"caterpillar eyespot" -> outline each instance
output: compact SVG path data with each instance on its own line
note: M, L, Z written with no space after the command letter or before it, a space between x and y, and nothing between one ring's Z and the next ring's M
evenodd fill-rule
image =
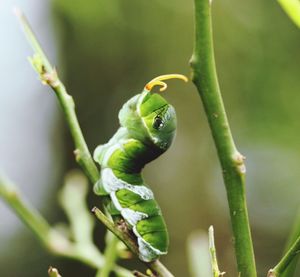
M162 118L160 116L156 116L154 120L153 127L153 128L158 130L161 129L164 125Z
M141 172L145 165L159 156L169 148L175 135L177 123L175 109L159 94L150 92L152 88L157 85L161 86L160 92L168 88L164 80L178 78L187 81L185 76L179 74L161 75L147 83L142 93L134 96L125 103L119 113L120 127L114 135L106 144L98 146L94 152L94 159L101 165L101 177L95 185L94 190L96 194L104 196L109 196L109 201L106 206L109 213L113 216L121 216L127 223L137 238L140 259L146 262L150 262L167 253L169 242L168 234L165 222L162 216L161 210L154 198L153 192L145 183L142 177Z

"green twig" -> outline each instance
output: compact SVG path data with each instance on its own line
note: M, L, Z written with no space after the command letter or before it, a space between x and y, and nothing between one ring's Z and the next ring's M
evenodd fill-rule
M76 159L87 175L92 183L94 183L99 180L99 172L92 158L83 136L75 111L75 106L73 98L68 94L63 84L58 77L56 70L52 67L29 25L28 21L20 11L17 11L16 13L22 25L26 35L35 52L34 56L29 60L39 75L43 83L48 85L53 89L57 96L63 110L73 138L76 148L74 152L76 156ZM165 277L174 276L157 260L146 264L149 268L159 276ZM110 231L120 238L121 231L98 209L98 213L101 213L101 222L108 227ZM121 235L123 241L127 246L133 244L133 241L129 239L128 235ZM137 251L133 252L137 254Z
M93 234L95 222L94 219L89 210L86 203L88 192L88 181L84 175L79 171L74 170L67 174L65 178L65 182L59 194L59 201L61 206L65 212L70 222L70 225L73 237L75 242L85 245L94 245L93 240Z
M126 246L130 249L130 251L137 255L138 255L138 247L134 239L126 230L122 230L122 225L119 229L111 220L109 220L103 212L96 207L95 206L92 210L92 211L95 215L107 228L109 230L117 236L120 240L124 242Z
M32 47L35 53L32 58L29 59L33 67L39 75L42 82L50 86L56 94L60 103L70 130L76 148L74 151L76 159L92 182L95 183L99 178L99 172L92 158L82 133L75 111L75 104L73 99L67 92L63 84L60 80L55 69L51 65L47 57L35 36L26 18L20 10L16 10L16 14L20 21L26 36Z
M134 271L133 272L134 276L137 277L149 277L149 276L142 273L136 270Z
M97 248L92 244L72 242L54 228L50 226L40 213L27 202L18 190L16 186L9 180L1 175L0 176L0 196L14 212L28 227L36 236L47 250L54 255L71 259L76 260L87 265L95 269L99 269L103 267L104 263L103 257ZM120 276L125 277L129 277L133 276L131 272L119 266L114 266L114 271Z
M300 235L300 208L296 217L296 218L295 222L288 240L286 244L286 246L284 250L284 253L288 252L289 249ZM295 276L294 274L296 270L300 255L297 255L291 262L283 273L282 276L283 277L288 277Z
M217 77L213 49L212 29L211 18L211 0L195 0L195 43L194 52L191 60L191 64L193 72L193 81L198 90L201 97L217 150L222 169L230 211L231 221L233 232L235 250L238 269L241 277L256 277L256 270L246 202L245 193L245 171L244 158L237 150L233 140L220 91Z
M213 226L210 226L209 229L209 249L211 260L211 264L213 277L221 277L226 273L224 272L220 272L218 265L216 251L214 239L214 231Z
M269 277L282 277L282 275L294 259L300 252L300 236L299 236L287 252L277 265L272 269L269 271L268 276Z
M49 250L55 250L52 246L52 234L56 233L51 229L51 227L47 221L41 216L39 212L30 205L21 195L21 194L15 185L7 178L0 174L0 196L8 205L22 221L26 224L37 237L44 246ZM56 234L62 242L65 242L61 244L67 246L63 248L69 249L68 243L63 238Z
M99 220L113 233L129 248L131 252L138 256L139 252L137 244L135 238L128 232L127 228L121 225L119 227L115 226L115 224L107 218L103 212L96 207L95 206L92 210L92 211ZM156 260L152 262L144 262L145 265L152 271L155 276L162 277L173 277L173 276L168 270L159 260Z

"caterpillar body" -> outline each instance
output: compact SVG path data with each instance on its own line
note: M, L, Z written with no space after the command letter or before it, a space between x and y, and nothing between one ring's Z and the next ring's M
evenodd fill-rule
M167 85L162 81L173 78L177 78L187 81L185 76L179 74L161 75L149 82L141 93L134 96L125 103L119 113L119 117L120 127L114 135L106 144L98 146L94 152L94 158L101 166L101 177L94 187L96 194L103 196L108 196L109 200L106 206L109 213L113 216L121 216L128 224L137 238L140 259L146 262L150 262L167 253L169 241L167 229L160 208L154 198L153 192L145 183L142 177L141 172L144 166L151 161L155 159L167 150L171 144L175 135L177 124L175 110L162 96L156 93L152 93L151 90L156 84L162 86L160 90L165 90Z

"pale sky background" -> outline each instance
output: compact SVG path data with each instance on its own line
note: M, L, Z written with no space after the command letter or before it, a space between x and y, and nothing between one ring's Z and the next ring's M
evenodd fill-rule
M53 36L48 22L49 12L48 1L36 1L32 0L14 1L7 0L0 3L0 32L2 39L0 46L0 58L1 86L0 101L1 105L0 114L0 170L17 184L33 205L41 209L46 206L44 202L45 197L51 190L51 182L57 178L57 156L54 161L53 141L54 137L53 128L57 119L55 98L49 89L41 84L26 58L33 53L32 52L12 11L13 7L17 5L25 12L50 57L53 61L55 56ZM0 212L1 224L6 228L0 228L0 255L5 242L9 244L15 233L20 228L26 228L20 220L0 200Z

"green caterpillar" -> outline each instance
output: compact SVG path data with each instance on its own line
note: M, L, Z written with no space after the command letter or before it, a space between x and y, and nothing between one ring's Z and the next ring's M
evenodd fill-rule
M187 81L185 76L178 74L169 74L160 76L150 81L145 87L142 93L136 95L127 101L123 106L119 113L119 117L120 127L108 143L98 146L94 152L94 158L101 166L101 178L95 185L94 189L97 194L103 196L109 196L109 201L106 207L109 213L113 216L121 216L128 224L137 238L140 259L146 262L150 262L162 255L167 253L169 241L167 229L159 207L150 188L146 185L142 177L141 172L144 166L151 161L155 159L167 150L171 144L175 135L177 124L175 110L163 97L156 93L152 93L151 90L155 85L161 85L160 91L166 90L167 85L162 81L173 78L177 78Z

